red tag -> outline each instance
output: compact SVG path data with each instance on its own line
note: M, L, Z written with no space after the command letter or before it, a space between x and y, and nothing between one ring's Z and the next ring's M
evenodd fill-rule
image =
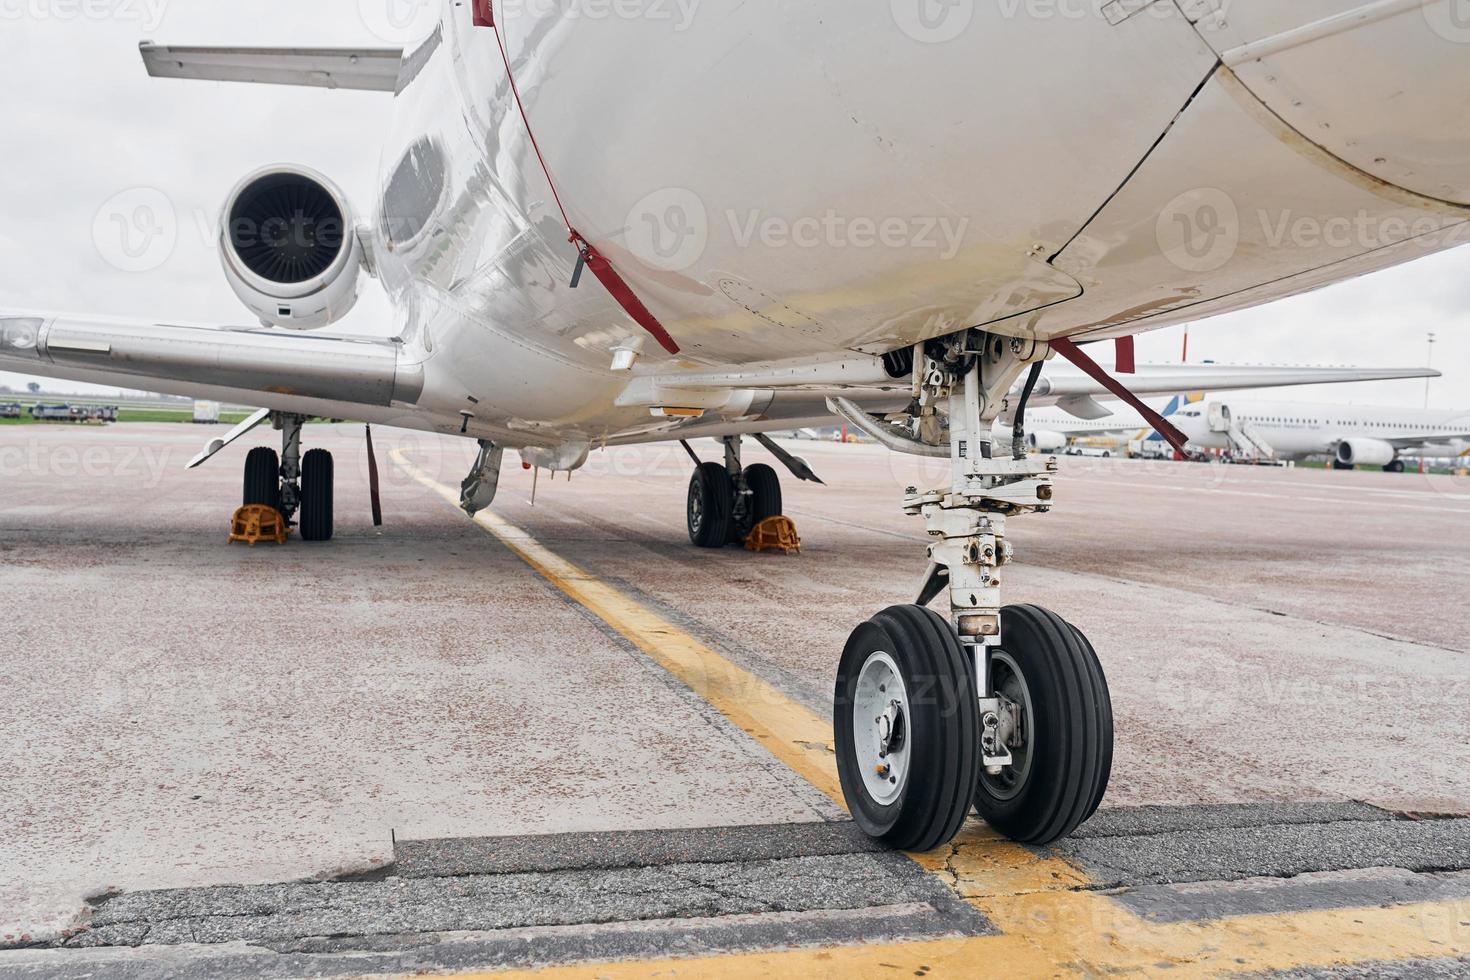
M494 27L492 0L472 0L472 22L475 27Z
M626 282L603 256L574 230L570 241L579 246L586 265L631 318L648 332L670 354L680 354L680 348L662 325L646 307Z
M1115 371L1120 374L1136 374L1135 339L1133 335L1116 338Z

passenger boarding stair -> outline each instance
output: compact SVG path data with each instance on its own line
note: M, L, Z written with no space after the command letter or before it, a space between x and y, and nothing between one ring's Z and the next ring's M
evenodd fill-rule
M1211 431L1224 434L1230 443L1231 451L1239 456L1255 460L1275 460L1276 453L1274 449L1249 421L1237 420L1228 405L1221 403L1214 403L1211 407L1209 420Z

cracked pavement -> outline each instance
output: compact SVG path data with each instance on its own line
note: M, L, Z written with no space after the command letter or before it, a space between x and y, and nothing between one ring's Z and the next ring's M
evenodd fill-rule
M984 917L906 857L878 849L846 822L599 835L587 834L399 843L397 861L380 871L349 880L143 891L97 900L86 928L40 947L0 952L0 977L58 976L91 970L122 948L189 946L212 971L259 970L264 950L280 954L271 967L308 964L315 974L360 970L363 955L380 952L386 963L453 944L460 963L489 968L680 949L691 952L941 936L982 936L995 932ZM142 977L164 960L148 959L130 966ZM528 860L548 869L523 870Z

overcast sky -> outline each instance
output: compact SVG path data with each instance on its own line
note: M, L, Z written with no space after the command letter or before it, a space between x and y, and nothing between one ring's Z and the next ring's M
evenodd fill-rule
M215 217L229 189L246 172L272 162L295 162L319 169L341 185L359 209L370 206L378 165L377 134L388 122L392 99L385 94L149 79L136 52L138 42L262 45L380 45L410 42L432 25L432 0L258 0L245 5L188 0L0 0L0 62L7 66L7 95L0 103L0 308L54 310L221 324L248 324L250 319L223 279L213 241ZM1191 329L1190 360L1419 366L1426 362L1426 333L1437 332L1433 364L1446 374L1431 386L1432 405L1470 410L1470 250L1460 248L1416 263L1255 310L1198 323ZM120 235L108 224L119 203L156 202L177 231L171 248L138 256L139 272L117 268L131 261L116 254ZM1298 389L1290 399L1418 406L1424 401L1423 382L1404 382ZM384 333L386 301L372 284L341 328L363 333ZM1178 360L1182 332L1177 328L1140 337L1141 360ZM51 390L82 390L85 386L48 381ZM0 382L14 387L26 379L0 372Z

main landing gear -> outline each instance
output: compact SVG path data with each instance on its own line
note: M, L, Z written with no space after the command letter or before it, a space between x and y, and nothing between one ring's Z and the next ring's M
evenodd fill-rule
M1005 526L1007 516L1050 509L1056 458L1027 458L1024 440L1025 398L1012 405L1007 394L1024 370L1036 371L1049 354L1046 344L968 331L916 349L914 399L909 422L894 427L865 415L848 401L833 406L890 448L930 456L945 454L940 406L947 405L951 486L925 493L909 488L904 509L928 523L930 563L914 604L891 607L856 628L842 653L835 690L834 723L839 774L850 812L863 831L900 849L927 850L951 841L972 809L998 832L1023 843L1044 844L1065 836L1093 814L1104 796L1112 763L1113 721L1107 682L1095 652L1081 632L1053 612L1031 605L1000 606L1000 571L1013 557ZM1016 443L998 452L992 434L994 421L1004 414L1015 421ZM948 618L926 607L943 591L950 597Z
M690 541L699 548L720 548L744 540L755 526L768 519L782 514L783 502L779 476L770 465L759 463L743 467L741 460L741 436L724 437L724 462L702 462L687 443L682 444L697 465L688 486L686 517ZM764 435L756 438L800 479L821 482L800 459L791 456Z
M299 513L298 527L302 538L307 541L328 541L333 533L334 464L332 453L318 448L301 454L301 431L307 416L272 412L271 422L282 434L282 451L279 455L270 447L259 447L251 450L247 456L244 469L243 504L268 506L278 511L288 522Z

